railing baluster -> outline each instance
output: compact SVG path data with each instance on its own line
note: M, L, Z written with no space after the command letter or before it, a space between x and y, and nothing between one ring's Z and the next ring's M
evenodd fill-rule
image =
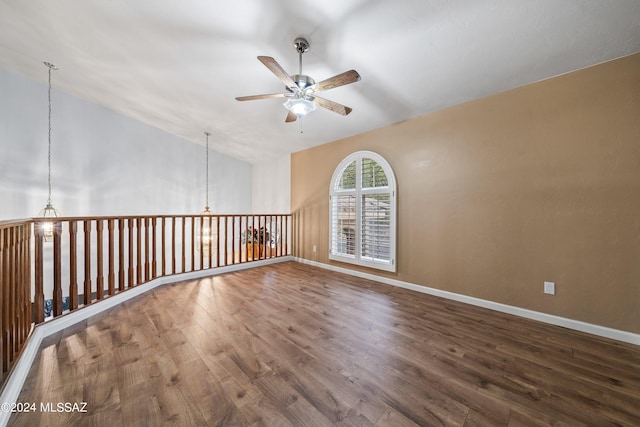
M128 222L128 280L127 287L131 289L134 285L134 268L133 264L134 256L134 240L133 236L134 224L134 219L129 219Z
M31 260L31 224L27 224L24 226L25 234L24 233L25 239L26 261L24 265L26 281L25 288L27 291L27 299L25 302L25 330L27 338L31 328L32 318L31 295Z
M84 265L84 289L83 302L84 306L89 306L92 302L92 293L91 270L91 220L84 220L84 256L85 260Z
M282 240L281 236L282 224L282 220L283 216L279 215L277 219L277 234L278 232L276 244L277 248L277 252L279 256L282 256Z
M216 242L213 241L213 232L212 219L213 221L212 215L209 215L208 218L209 233L208 250L208 268L212 268L213 256L214 245L217 241L219 237L216 234ZM220 222L219 221L216 217L216 223Z
M149 233L149 229L150 219L147 217L143 218L144 230L144 261L145 259L144 266L144 282L148 281L150 278L150 262Z
M0 374L0 380L4 381L4 374L6 371L4 364L6 344L5 344L4 313L6 312L4 304L5 299L4 294L4 290L7 286L9 282L6 273L6 269L5 256L8 251L5 244L5 236L8 229L4 229L0 228L0 282L6 285L0 287ZM8 370L8 362L6 367Z
M231 265L236 264L235 255L235 215L232 215L231 218ZM227 216L225 216L225 224L227 224ZM225 233L225 242L226 240L226 234L228 233ZM228 249L228 246L224 247ZM225 253L226 255L226 250Z
M151 235L152 241L151 245L152 249L152 260L151 269L152 269L150 278L153 279L157 277L157 273L156 240L156 219L154 216L151 220Z
M254 239L252 247L252 260L256 260L256 243L255 239L257 235L258 244L259 242L259 234L258 236L259 231L256 227L256 216L252 214L252 221L253 233ZM259 257L259 247L258 249L258 259Z
M166 235L165 231L166 223L164 215L161 219L161 261L162 265L161 270L161 275L164 276L166 275L166 246L165 235Z
M5 256L7 254L8 250L5 245L5 236L8 230L0 228L0 283L6 284L4 286L0 286L0 381L4 381L4 377L5 369L3 361L4 361L5 349L6 348L5 341L4 320L3 318L6 311L4 305L5 298L4 295L4 288L6 288L9 283L6 273ZM8 370L8 363L7 368Z
M34 225L34 231L35 249L34 253L35 257L35 277L34 312L34 320L36 324L42 323L44 320L44 276L44 267L43 245L44 235L41 223L37 222ZM6 268L5 273L8 273L8 265L4 264ZM3 309L3 313L7 313L9 308ZM5 283L9 283L8 278ZM6 233L4 238L7 238Z
M97 259L97 263L96 270L97 268L96 296L96 300L101 300L104 296L104 285L103 262L103 219L96 219L96 229Z
M239 250L240 254L239 259L241 263L247 260L247 252L248 254L247 244L242 241L243 234L245 235L245 239L248 232L248 217L244 216L239 216L239 229L238 231L240 235Z
M142 220L139 216L136 220L136 281L136 285L142 283L143 272L142 257Z
M62 314L63 309L62 304L62 273L61 250L61 240L62 226L61 222L57 221L53 225L53 241L54 261L53 268L54 272L53 305L53 312L54 316L58 316Z
M16 324L17 352L20 348L23 340L22 319L22 308L24 300L24 281L22 263L22 227L17 227L16 230L17 235L16 238L15 257L16 269L15 273L16 283L16 313L15 320Z
M108 219L107 223L108 227L108 295L111 296L115 294L115 274L114 241L114 219Z
M69 276L69 308L71 311L77 309L79 304L78 299L77 267L77 221L71 220L73 221L69 221L69 240L70 250L69 269L70 267Z
M181 227L182 227L181 234L181 244L182 260L181 269L184 274L186 267L186 252L185 243L186 239L185 235L186 227L186 218L182 216L182 220Z
M258 257L253 259L261 259L263 250L262 246L263 238L261 226L262 217L263 216L259 215L257 217L258 221L257 225L258 245Z
M119 272L118 277L118 288L119 292L124 291L125 289L125 264L124 260L125 246L125 238L124 229L126 220L121 218L122 219L118 219L118 231L118 268Z
M247 241L245 241L245 242L242 246L241 252L242 250L244 257L241 256L241 262L244 262L249 260L248 255L249 250L249 246ZM244 217L244 229L245 239L249 239L249 219L248 215ZM241 216L241 220L242 222L242 218Z
M278 250L279 232L278 221L280 217L280 215L276 215L274 219L274 230L275 234L273 240L273 246L274 256L277 257L279 256Z
M194 271L196 268L196 243L199 247L198 248L200 260L200 270L202 270L202 264L204 261L204 256L202 248L202 227L204 224L204 217L201 216L197 217L191 217L191 271ZM198 232L198 237L200 238L196 239L196 225L199 221L200 225ZM208 234L211 235L211 233Z
M224 255L225 259L227 256L227 219L226 214L224 217L220 216L216 218L216 267L220 267L220 256ZM224 253L221 253L223 247L220 243L220 223L222 222L222 218L224 218L224 226L225 224L224 233Z
M280 219L279 239L279 243L280 255L282 256L286 255L284 253L283 247L284 243L283 239L284 221L284 216L281 216Z
M176 272L176 222L177 218L173 216L172 221L172 252L171 250L172 258L172 265L171 274L175 274Z
M271 245L273 228L273 216L269 215L268 218L268 225L267 229L269 234L268 239L266 243L266 250L268 253L267 259L272 257L272 249Z
M10 363L13 359L14 348L13 345L13 337L11 325L12 320L12 316L11 312L13 303L12 298L12 290L13 286L12 275L12 236L15 228L6 229L5 239L4 274L3 283L7 283L2 288L4 305L2 314L3 320L3 337L5 345L3 359L3 372L9 371Z
M284 240L284 255L288 255L289 254L288 251L288 224L287 217L284 217L284 222L285 224L283 228Z
M27 289L30 289L30 283L28 273L25 269L25 265L27 256L25 234L26 230L24 224L18 228L19 232L18 264L19 268L18 278L19 290L19 308L18 312L19 336L19 348L21 348L27 336L25 320L26 315L25 308L25 303L27 299Z
M17 351L16 335L15 330L15 311L16 307L15 303L16 299L16 285L14 279L9 282L9 330L10 338L9 343L10 359L12 361ZM15 256L15 249L16 229L15 227L11 229L10 234L9 250L10 252L9 275L12 280L15 276L16 263Z

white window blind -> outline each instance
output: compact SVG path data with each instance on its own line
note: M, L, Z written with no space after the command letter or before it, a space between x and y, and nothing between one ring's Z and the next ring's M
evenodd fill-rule
M391 168L383 158L375 153L363 151L354 153L343 160L334 173L331 184L330 197L330 259L353 263L386 270L395 271L395 179Z

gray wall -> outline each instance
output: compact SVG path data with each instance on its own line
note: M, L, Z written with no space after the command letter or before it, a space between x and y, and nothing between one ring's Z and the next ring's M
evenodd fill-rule
M186 214L201 212L205 204L205 147L179 138L63 92L56 90L54 71L52 95L52 204L65 216L152 214ZM0 68L0 220L36 216L47 202L47 86ZM252 211L252 165L214 151L210 151L209 196L211 208L217 213L246 213Z

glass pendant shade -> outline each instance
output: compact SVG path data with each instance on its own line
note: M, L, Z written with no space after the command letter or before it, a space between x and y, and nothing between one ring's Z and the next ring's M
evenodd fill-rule
M53 240L54 226L54 221L45 221L38 223L41 228L43 232L44 239L47 243ZM46 218L50 219L57 218L59 215L55 208L49 202L40 212L38 216L41 218Z
M204 255L207 256L211 253L214 253L216 249L217 239L217 218L213 216L213 211L212 213L207 205L204 210L201 212L196 220L196 246L197 250L201 250Z
M286 101L283 105L290 111L294 114L299 117L304 116L316 109L316 105L312 100L306 99L301 97L301 98L290 99Z

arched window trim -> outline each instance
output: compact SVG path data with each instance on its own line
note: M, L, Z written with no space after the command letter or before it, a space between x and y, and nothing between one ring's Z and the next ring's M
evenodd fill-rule
M392 169L388 162L380 155L371 151L359 151L351 154L342 160L334 172L330 183L329 224L329 259L368 267L395 272L396 268L396 180ZM368 194L389 194L389 210L390 218L389 231L390 235L389 248L389 261L384 261L362 256L362 196ZM355 195L356 222L355 229L355 254L338 253L334 249L335 228L334 213L334 201L336 196L350 194ZM381 167L387 178L387 186L362 189L362 176L361 165L364 158L372 159ZM338 185L347 167L354 161L356 162L356 189L339 189Z

